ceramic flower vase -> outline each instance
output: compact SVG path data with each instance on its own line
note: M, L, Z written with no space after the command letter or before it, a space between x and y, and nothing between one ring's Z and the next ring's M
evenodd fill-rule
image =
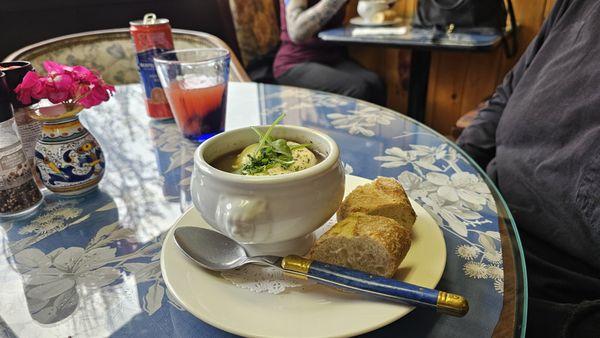
M42 122L41 138L37 142L35 149L35 164L39 175L44 185L52 192L62 195L79 195L90 191L97 187L105 171L105 161L102 150L98 142L80 122L78 114L84 109L80 106L71 106L63 104L46 107L42 107L32 112L32 117Z

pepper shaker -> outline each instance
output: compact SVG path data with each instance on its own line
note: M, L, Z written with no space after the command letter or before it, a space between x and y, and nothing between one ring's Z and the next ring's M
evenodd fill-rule
M25 154L31 167L33 167L35 147L37 141L41 136L41 127L42 123L30 117L30 111L36 108L37 100L33 100L30 105L25 105L18 100L14 90L22 81L26 74L30 71L35 71L31 63L27 61L13 61L9 62L0 62L0 72L4 72L6 76L5 78L9 89L8 97L13 109L13 115L15 119Z
M20 216L32 211L41 204L43 196L34 181L29 163L26 158L13 114L12 107L9 100L9 88L6 82L6 75L0 71L0 216Z

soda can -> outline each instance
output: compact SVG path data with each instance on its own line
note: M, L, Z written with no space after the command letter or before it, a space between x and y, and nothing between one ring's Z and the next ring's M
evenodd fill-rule
M170 51L174 49L173 39L169 19L157 18L154 13L149 13L144 15L143 20L130 21L130 32L136 51L136 56L138 69L142 86L145 91L145 100L148 114L150 118L157 119L168 119L173 118L170 108L156 71L153 59L155 56L166 51Z

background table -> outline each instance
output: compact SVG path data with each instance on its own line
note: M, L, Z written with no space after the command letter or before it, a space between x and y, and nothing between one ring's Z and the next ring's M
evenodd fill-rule
M365 28L351 25L322 31L317 35L321 40L341 44L358 44L375 45L383 47L390 47L411 49L411 65L409 78L407 114L420 122L424 122L431 57L431 51L435 50L452 51L464 51L481 52L490 51L499 46L503 36L493 29L480 29L469 32L454 33L448 34L430 29L411 28L407 22L408 31L406 34L390 35L378 35L377 34L356 36L352 33L357 29ZM374 27L369 29L378 29ZM510 33L509 29L506 34Z
M107 159L107 171L98 191L83 196L66 199L47 193L44 204L36 213L22 219L0 221L0 337L55 337L77 336L225 337L230 335L206 324L187 313L172 297L162 279L159 262L161 244L167 231L179 215L191 206L189 189L193 151L198 145L182 138L174 123L151 121L147 118L139 85L117 86L117 93L111 101L81 114L82 120L102 145ZM282 112L286 113L285 124L303 125L326 132L339 144L346 172L369 178L380 175L398 178L412 197L427 209L442 228L447 246L447 265L438 288L465 295L472 308L465 318L443 316L424 309L417 309L404 318L367 336L422 336L471 337L519 335L524 333L526 298L522 250L514 232L514 225L503 201L485 175L454 145L430 129L390 110L345 97L296 88L265 85L232 83L229 92L227 128L271 122Z

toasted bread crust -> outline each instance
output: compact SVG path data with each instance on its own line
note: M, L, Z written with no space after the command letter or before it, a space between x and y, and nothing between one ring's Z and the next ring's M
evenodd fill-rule
M347 267L361 270L368 273L381 275L387 277L393 277L399 265L406 255L411 245L411 231L390 218L363 214L353 214L336 224L323 235L319 239L309 254L311 258L333 264L340 264ZM371 252L374 262L360 262L363 264L340 263L353 261L348 257L337 257L332 254L332 249L342 249L346 252L352 252L349 247L353 243L343 239L358 239L364 242L368 241L377 252ZM385 263L379 265L375 263L375 257ZM383 265L383 270L375 268ZM385 252L384 256L376 253Z
M382 216L394 219L399 224L404 227L411 229L416 219L416 215L404 190L400 183L393 178L379 177L370 184L359 186L346 197L337 213L338 220L343 220L353 213L362 213L372 215Z

